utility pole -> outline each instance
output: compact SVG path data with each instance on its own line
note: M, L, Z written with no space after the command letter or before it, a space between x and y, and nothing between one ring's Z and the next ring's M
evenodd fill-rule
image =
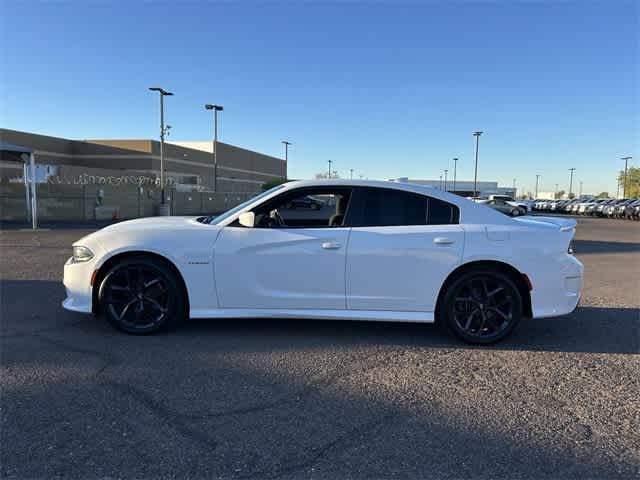
M205 109L209 110L214 112L214 128L213 151L213 184L214 192L218 193L217 184L217 135L218 127L217 129L218 119L218 112L223 111L223 107L219 105L205 104Z
M572 191L572 184L574 171L577 169L575 167L569 169L570 173L570 180L569 193L568 198L571 199Z
M557 200L558 197L558 186L559 186L556 182L555 187L555 195L554 195Z
M453 158L454 165L454 169L453 186L453 191L455 194L456 188L456 178L457 164L458 158Z
M536 176L535 197L538 198L538 191L539 179L540 175L538 173Z
M352 167L350 170L350 179L353 179L353 174L354 170Z
M439 180L439 189L442 190L442 175L440 175Z
M444 172L444 190L447 191L447 179L448 169L445 169Z
M476 137L475 163L474 174L474 197L477 197L478 194L477 189L477 175L478 159L479 141L480 135L484 132L480 131L477 131L472 134Z
M627 195L627 172L628 160L632 159L632 157L631 156L628 156L620 158L625 161L625 165L623 181L623 198L627 198L626 193Z
M331 177L331 173L332 169L331 170L332 162L331 160L328 160L328 176L329 180Z
M285 162L284 177L285 181L287 180L288 172L288 149L289 145L292 145L292 143L287 141L282 141L282 142L285 146Z
M580 187L579 192L579 197L582 197L582 191L583 181L580 181L579 183Z
M173 93L166 91L159 87L150 87L149 90L158 92L160 99L160 170L161 204L160 215L168 215L169 213L166 206L165 183L164 147L164 140L166 131L164 123L164 96L173 96Z

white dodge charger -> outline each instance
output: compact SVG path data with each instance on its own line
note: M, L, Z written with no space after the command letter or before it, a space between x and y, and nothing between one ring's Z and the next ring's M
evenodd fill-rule
M299 318L441 323L466 342L484 344L498 341L510 333L522 317L542 318L566 314L577 308L583 281L583 266L572 254L571 244L576 224L574 220L539 217L512 218L487 207L449 193L427 187L403 183L368 181L323 180L290 182L267 191L217 217L155 217L122 222L106 227L77 241L63 271L67 296L62 305L69 310L100 315L122 331L138 335L169 328L188 318ZM294 209L297 202L309 198L317 199L318 209Z

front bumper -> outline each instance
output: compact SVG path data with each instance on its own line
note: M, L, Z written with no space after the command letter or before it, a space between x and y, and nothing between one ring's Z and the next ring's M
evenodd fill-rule
M92 275L95 268L95 258L87 262L78 263L74 263L71 257L64 265L64 277L63 281L66 291L67 298L62 303L63 308L75 312L88 313L92 313L92 287L90 284Z

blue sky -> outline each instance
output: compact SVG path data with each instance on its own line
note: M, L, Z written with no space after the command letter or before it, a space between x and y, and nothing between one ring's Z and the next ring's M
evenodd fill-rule
M633 165L638 165L638 3L634 1L571 2L457 1L389 2L73 2L0 2L2 68L0 74L2 88L0 126L73 138L157 138L159 128L157 98L146 87L159 85L176 93L165 105L174 140L210 139L211 118L202 103L221 103L225 108L220 121L220 140L283 157L282 139L291 140L289 176L305 179L325 169L329 158L344 177L351 168L369 178L409 177L436 178L459 156L458 179L473 178L474 130L481 130L479 179L510 185L515 176L518 186L532 191L537 173L541 175L540 190L568 189L569 167L577 167L575 181L584 181L584 192L615 191L617 169L622 166L621 156L634 155Z

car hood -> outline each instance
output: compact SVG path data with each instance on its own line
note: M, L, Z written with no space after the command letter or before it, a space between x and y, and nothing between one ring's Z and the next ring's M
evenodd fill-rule
M148 217L124 221L106 227L99 231L111 233L138 230L175 229L188 228L201 224L197 220L198 217L189 217L168 216L164 217Z
M97 242L101 244L108 238L121 237L128 237L143 238L161 235L166 236L167 233L172 233L177 231L209 229L215 228L215 226L201 223L197 221L197 217L186 217L168 216L166 217L148 217L125 221L113 224L96 231L74 242L74 245L79 245L88 246Z

